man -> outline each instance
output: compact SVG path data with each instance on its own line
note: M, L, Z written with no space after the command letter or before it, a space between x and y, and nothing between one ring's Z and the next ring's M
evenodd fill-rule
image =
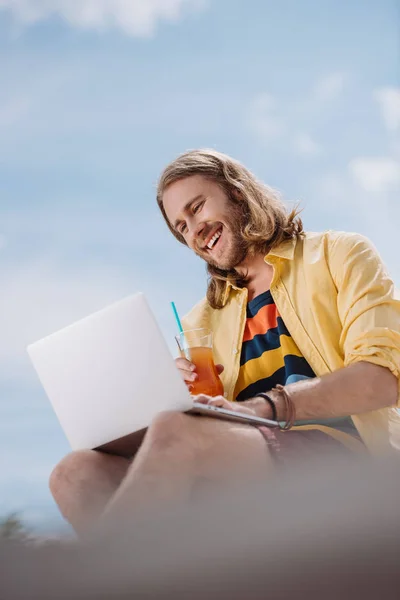
M304 460L334 448L380 454L400 446L400 417L396 409L399 397L400 353L400 302L394 298L394 286L372 244L361 235L332 232L306 234L296 211L288 213L276 194L258 180L240 163L216 151L202 150L185 153L167 167L159 180L157 202L173 235L206 261L210 278L206 297L184 320L185 329L208 327L214 332L214 354L224 386L225 395L213 399L202 396L197 400L279 420L285 432L176 413L161 414L151 425L133 462L92 452L70 454L54 470L49 484L62 513L80 533L102 518L105 522L120 514L142 510L150 501L158 507L166 502L188 501L200 491L202 481L225 486L256 477L295 458ZM177 366L189 386L197 376L193 364L177 358Z

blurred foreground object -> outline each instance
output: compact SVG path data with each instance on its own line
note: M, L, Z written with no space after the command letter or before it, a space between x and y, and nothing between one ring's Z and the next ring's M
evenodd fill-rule
M120 531L111 536L82 543L52 542L37 547L4 541L0 550L2 570L0 596L2 600L26 599L55 600L61 599L88 600L137 598L220 599L298 598L335 600L385 598L398 598L400 594L400 572L398 562L400 546L399 502L400 492L400 467L397 459L381 461L345 461L333 457L329 463L315 463L284 475L278 475L267 483L227 497L223 495L207 495L186 510L168 514L148 515L147 521L123 523Z
M11 513L0 520L0 540L8 540L24 542L28 541L30 539L30 535L23 522L19 517L17 513Z

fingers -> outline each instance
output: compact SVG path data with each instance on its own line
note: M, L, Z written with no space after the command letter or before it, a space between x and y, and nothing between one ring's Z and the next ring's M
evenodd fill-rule
M178 369L189 370L193 370L195 369L195 365L185 358L181 357L179 357L175 359L175 363L178 368Z
M193 401L205 404L208 404L209 400L213 399L209 396L204 394L200 394L198 395L193 396Z
M208 402L208 405L215 406L232 410L232 406L231 403L222 396L215 396L217 397L210 398Z
M242 413L248 415L256 415L255 410L251 409L239 402L234 403L227 400L222 396L211 397L211 396L201 394L193 397L193 401L197 403L197 402L211 406L214 406L236 412Z
M193 397L193 401L209 405L223 408L232 409L231 403L222 396L212 397L204 394L200 394Z
M224 366L220 364L218 364L217 363L216 368L218 375L220 375L224 370Z
M195 370L196 369L195 365L186 359L180 357L175 359L175 363L184 381L188 383L196 381L199 378Z

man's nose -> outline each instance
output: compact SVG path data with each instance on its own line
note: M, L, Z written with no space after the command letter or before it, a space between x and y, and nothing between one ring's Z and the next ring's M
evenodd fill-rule
M193 227L193 231L192 238L193 241L198 242L199 240L203 240L205 232L206 225L203 221Z

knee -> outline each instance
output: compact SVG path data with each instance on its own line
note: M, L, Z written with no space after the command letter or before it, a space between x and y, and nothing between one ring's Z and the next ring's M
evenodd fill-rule
M83 450L72 452L64 457L56 466L51 473L49 481L49 487L52 494L55 499L61 494L62 494L66 487L70 487L88 471L93 469L100 458L99 453L92 450Z

